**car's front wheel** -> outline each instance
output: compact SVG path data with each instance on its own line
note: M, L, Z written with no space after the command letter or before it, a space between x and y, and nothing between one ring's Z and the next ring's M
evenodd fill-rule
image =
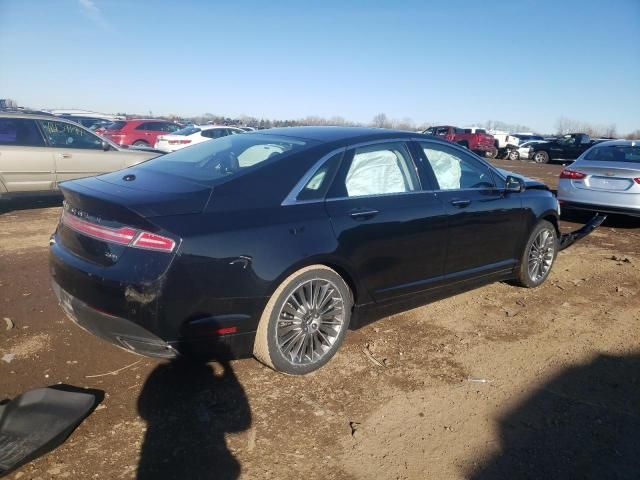
M511 151L510 149L508 156L509 160L515 161L519 160L519 154L518 150L512 149Z
M555 227L548 221L542 219L533 230L526 245L522 255L516 279L516 284L523 287L532 288L539 286L546 280L549 275L558 251L558 237Z
M310 373L327 363L334 355L342 342L348 328L353 302L350 289L338 273L324 265L313 265L299 270L284 280L270 298L260 319L254 345L254 356L268 366L283 373L294 375Z

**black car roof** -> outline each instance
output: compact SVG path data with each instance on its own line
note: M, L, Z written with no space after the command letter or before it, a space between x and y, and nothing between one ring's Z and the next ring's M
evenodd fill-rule
M312 127L293 127L275 128L251 132L251 134L267 134L293 137L324 142L330 142L359 139L369 139L373 140L394 137L411 137L419 134L415 132L396 130L373 128L350 127L314 126Z

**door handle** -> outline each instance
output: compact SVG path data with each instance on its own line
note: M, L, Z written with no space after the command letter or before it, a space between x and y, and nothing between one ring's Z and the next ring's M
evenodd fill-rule
M349 211L350 216L354 219L359 220L363 220L371 218L375 216L379 213L379 211L374 209L357 209L350 212Z
M72 156L72 154L70 153L61 153L60 156L62 158L71 158Z
M471 200L467 199L454 199L449 203L455 207L460 208L464 208L468 206L471 202Z

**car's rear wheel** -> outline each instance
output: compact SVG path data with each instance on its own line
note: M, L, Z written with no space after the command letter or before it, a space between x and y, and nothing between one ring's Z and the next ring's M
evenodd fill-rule
M494 148L485 153L485 156L490 159L494 159L498 157L498 149Z
M545 151L539 151L534 153L533 157L533 161L537 163L545 163L543 164L549 163L550 158L549 157L548 153Z
M516 283L522 287L533 288L542 284L548 277L558 252L558 237L555 227L548 221L542 219L534 229L531 234L522 255L516 279Z
M519 153L517 150L513 149L509 151L508 156L509 160L515 161L519 160Z
M133 146L139 146L148 147L149 145L150 144L143 140L138 140L133 143Z
M299 270L284 280L270 298L261 317L256 335L254 346L254 356L268 366L283 373L294 375L310 373L327 363L334 355L342 342L348 328L353 304L351 291L340 275L333 270L323 265L314 265Z

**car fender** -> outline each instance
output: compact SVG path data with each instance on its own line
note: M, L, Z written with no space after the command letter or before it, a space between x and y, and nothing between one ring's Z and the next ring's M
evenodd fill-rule
M303 268L313 265L323 265L333 269L342 277L349 287L354 297L354 305L361 305L373 302L366 289L359 281L354 267L348 262L339 256L333 255L317 255L306 258L295 263L281 273L273 283L273 289L269 293L270 296L285 279L295 272Z

